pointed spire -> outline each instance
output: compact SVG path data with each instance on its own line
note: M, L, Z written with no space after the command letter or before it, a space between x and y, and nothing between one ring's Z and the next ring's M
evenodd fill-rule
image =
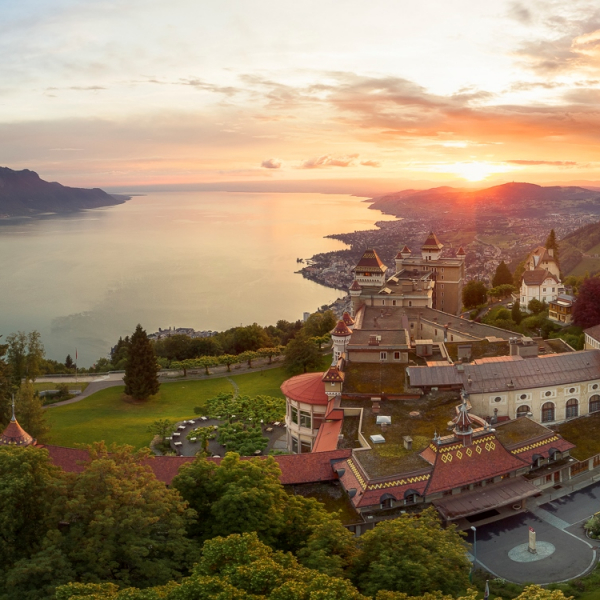
M15 407L15 397L13 392L12 397L12 413L11 422L16 422Z
M339 320L336 326L330 333L334 336L339 336L343 337L350 336L352 332L345 323L344 320Z

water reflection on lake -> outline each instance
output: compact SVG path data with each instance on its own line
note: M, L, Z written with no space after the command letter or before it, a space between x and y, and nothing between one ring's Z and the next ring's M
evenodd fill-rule
M150 332L170 326L220 330L243 323L273 324L279 319L294 320L341 295L296 275L296 258L345 247L340 242L322 237L328 234L372 228L376 220L388 219L357 198L344 195L193 192L178 192L135 197L122 205L64 216L0 222L0 253L2 260L2 293L0 297L0 333L6 335L17 330L40 330L49 357L61 360L78 349L80 365L87 366L106 353L119 336L131 333L138 321Z

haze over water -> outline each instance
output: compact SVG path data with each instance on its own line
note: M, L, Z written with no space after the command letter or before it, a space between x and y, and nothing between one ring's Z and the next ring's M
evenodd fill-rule
M346 247L340 242L322 237L329 234L373 228L375 221L392 218L369 209L359 198L344 195L193 192L176 192L134 197L123 205L40 219L0 222L0 254L3 258L2 289L0 297L0 333L5 335L18 330L40 330L48 356L61 361L77 349L80 366L88 366L107 353L120 336L130 335L138 321L150 333L161 327L192 327L197 330L221 330L241 324L275 324L278 319L294 320L343 294L319 285L293 272L300 268L295 259Z

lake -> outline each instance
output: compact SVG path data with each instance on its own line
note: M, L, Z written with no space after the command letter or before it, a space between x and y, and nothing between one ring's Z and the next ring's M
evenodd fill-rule
M221 330L243 324L274 325L278 319L295 320L342 295L293 273L300 268L295 259L345 247L341 242L322 237L329 234L373 228L375 221L393 219L368 209L368 204L353 196L290 193L163 192L134 197L122 205L72 214L14 221L0 221L0 251L2 258L2 292L0 296L0 333L5 335L18 330L39 330L49 358L61 360L78 350L79 364L86 367L108 352L120 337L131 333L138 322L150 333L161 327L191 327L197 330Z

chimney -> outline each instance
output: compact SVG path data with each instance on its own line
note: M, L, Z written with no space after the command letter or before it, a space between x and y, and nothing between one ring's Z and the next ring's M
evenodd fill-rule
M548 254L552 257L554 257L554 251L551 247L550 249L547 249Z
M403 440L404 448L408 450L412 450L412 441L413 443L412 437L408 436L403 436Z

